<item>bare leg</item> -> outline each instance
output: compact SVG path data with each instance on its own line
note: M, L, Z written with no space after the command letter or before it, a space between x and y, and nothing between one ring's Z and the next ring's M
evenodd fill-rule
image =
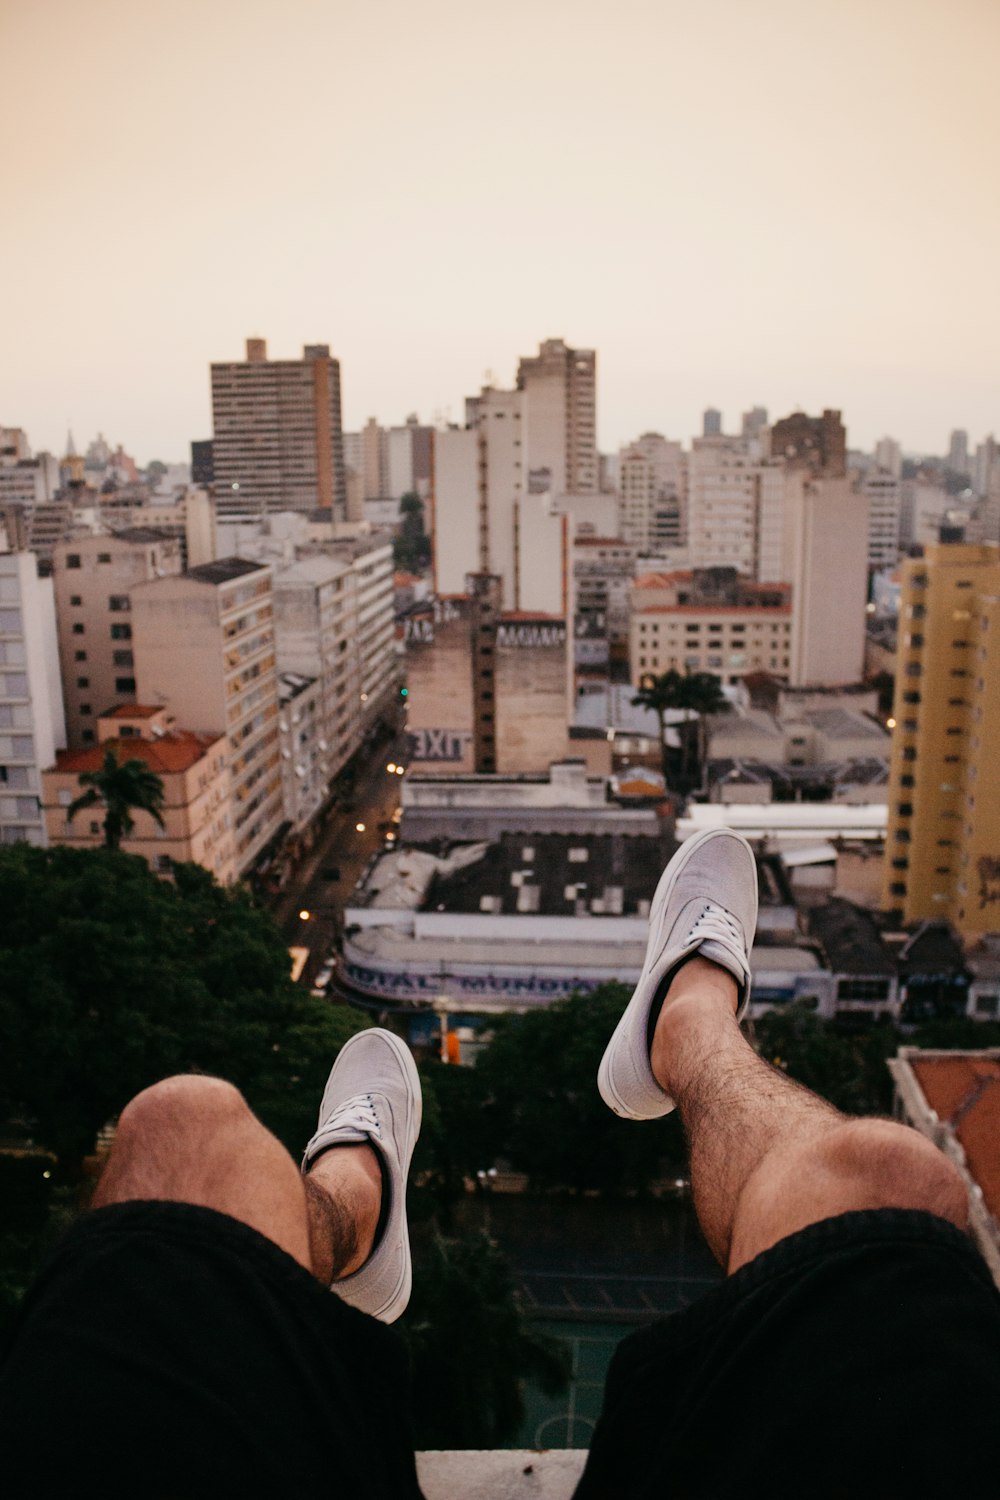
M163 1081L137 1095L122 1112L111 1154L92 1201L94 1208L132 1200L163 1200L204 1206L236 1218L274 1242L327 1285L360 1266L371 1252L381 1198L381 1171L372 1149L365 1145L334 1147L321 1157L305 1179L287 1151L253 1114L238 1090L222 1080L185 1074Z
M718 1261L731 1273L789 1234L819 1220L853 1210L893 1207L923 1209L966 1228L967 1200L961 1177L951 1163L918 1132L888 1120L846 1117L755 1055L735 1021L736 983L724 969L697 956L677 971L658 1019L651 1048L651 1065L657 1081L677 1102L689 1140L694 1201L703 1232Z

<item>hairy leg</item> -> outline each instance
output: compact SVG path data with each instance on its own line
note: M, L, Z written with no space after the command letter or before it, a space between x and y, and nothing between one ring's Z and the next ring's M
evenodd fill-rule
M677 1102L690 1144L692 1186L696 1210L708 1243L721 1264L732 1272L789 1234L819 1220L852 1210L891 1207L924 1209L966 1228L967 1200L961 1177L951 1163L916 1131L888 1120L849 1118L757 1057L735 1023L736 983L726 971L698 956L676 971L657 1021L650 1053L654 1077Z
M325 1153L305 1179L287 1151L253 1114L237 1089L220 1079L183 1074L160 1082L136 1096L122 1112L109 1160L93 1197L93 1208L134 1200L176 1201L207 1207L242 1221L278 1245L327 1285L358 1267L370 1253L379 1214L382 1175L372 1149L365 1145L336 1147Z

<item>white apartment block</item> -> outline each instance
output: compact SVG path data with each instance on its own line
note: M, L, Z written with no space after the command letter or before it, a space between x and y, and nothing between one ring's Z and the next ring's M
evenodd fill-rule
M647 674L659 675L669 670L708 672L718 676L726 687L739 682L747 673L762 671L785 677L790 669L791 605L742 607L655 604L634 609L630 623L629 649L631 677L637 683Z
M246 874L276 834L284 816L278 722L279 713L271 569L258 563L229 558L139 585L132 591L132 622L138 700L143 704L168 706L178 722L198 732L225 733L232 800L236 873Z
M879 468L867 471L863 480L863 489L869 503L868 566L874 569L895 566L899 558L900 549L901 481L896 475L884 469Z
M785 575L792 585L793 619L789 681L794 686L840 686L860 682L863 672L868 571L868 494L845 477L812 477L803 467L789 470L785 516Z
M620 498L620 528L622 539L646 552L655 553L664 548L676 548L682 544L685 530L687 466L681 443L669 441L660 434L648 433L620 450L618 466L618 490Z
M533 483L557 493L591 493L599 489L599 466L596 438L596 352L569 348L561 338L542 342L537 356L520 359L516 387L525 394L524 438L526 483L530 489Z
M883 470L897 478L901 478L902 470L902 453L900 444L890 437L884 437L876 443L874 455L876 468Z
M740 437L718 435L693 439L689 463L688 550L692 567L731 566L747 577L758 578L758 509L760 464L751 454L747 440Z
M43 848L47 842L41 799L43 771L55 761L56 752L65 746L65 726L60 681L54 597L51 579L38 578L37 559L28 550L0 552L0 843L26 842Z
M131 593L136 584L182 572L180 540L145 526L116 532L82 536L56 545L53 555L53 574L68 747L77 749L98 743L97 719L118 705L137 701L131 618Z
M324 737L321 689L317 679L283 671L279 676L279 739L282 768L283 798L286 818L295 833L302 833L314 820L326 801L329 785L328 762L328 745Z

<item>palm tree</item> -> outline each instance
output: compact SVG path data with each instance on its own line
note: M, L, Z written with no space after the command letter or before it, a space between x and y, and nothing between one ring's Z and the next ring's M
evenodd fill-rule
M669 783L669 757L666 739L666 717L668 710L683 707L684 677L673 668L658 676L646 675L641 679L637 694L631 700L632 706L642 706L656 713L659 720L662 769L665 780Z
M101 769L81 774L78 782L89 789L72 802L67 811L67 820L71 821L78 811L101 804L105 808L104 831L106 849L116 850L134 828L133 810L145 811L151 815L161 828L165 827L161 813L164 797L163 780L141 760L134 757L120 763L114 746L108 745Z
M704 719L706 715L727 713L732 706L722 690L721 680L712 673L687 671L681 681L679 706L685 710L685 731L684 762L685 772L690 774L691 766L692 739L689 726L689 715L692 711L698 715L697 756L699 770L704 761L705 750L704 743L705 736Z

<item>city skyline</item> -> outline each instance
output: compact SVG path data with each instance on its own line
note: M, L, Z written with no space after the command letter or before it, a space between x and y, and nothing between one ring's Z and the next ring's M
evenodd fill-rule
M844 412L852 445L867 449L888 432L911 452L944 452L951 428L967 428L973 444L997 426L994 357L1000 326L991 255L1000 223L994 194L1000 111L990 72L1000 37L1000 11L983 0L961 0L946 13L930 0L843 0L833 17L786 0L694 7L626 0L611 22L597 5L512 3L500 17L432 0L418 14L391 0L379 7L257 0L215 5L59 0L47 8L9 5L0 10L0 46L8 63L0 126L9 148L4 207L13 226L0 253L8 295L0 360L0 421L26 428L35 449L60 449L70 422L80 444L101 429L147 460L186 458L188 441L210 434L209 364L238 359L247 335L265 336L278 359L321 341L342 364L344 425L462 416L462 399L492 372L498 385L511 385L520 353L551 337L598 352L598 446L608 452L649 429L687 440L708 404L723 410L729 430L758 401L777 414L835 406Z

